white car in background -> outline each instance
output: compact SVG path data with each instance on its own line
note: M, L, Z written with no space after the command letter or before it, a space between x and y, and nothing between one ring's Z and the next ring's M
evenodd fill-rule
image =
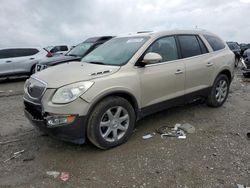
M3 49L0 49L0 77L14 76L23 75L30 75L34 73L36 64L37 64L39 60L45 57L48 53L47 51L41 48L7 48Z

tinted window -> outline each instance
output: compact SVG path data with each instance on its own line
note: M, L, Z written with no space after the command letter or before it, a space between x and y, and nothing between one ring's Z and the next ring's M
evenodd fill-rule
M178 37L179 41L181 50L182 58L185 58L194 56L202 54L200 46L198 41L196 37L197 36L191 35L181 35L179 36Z
M84 42L80 44L75 47L65 55L72 56L83 57L88 50L90 49L93 44L94 43Z
M40 51L36 49L3 49L5 50L0 50L0 59L5 58L12 58L16 57L29 56L34 55Z
M199 43L201 50L202 54L207 53L208 53L208 50L204 43L200 38L201 37L197 36L197 39Z
M66 46L60 46L60 51L68 51L68 47Z
M217 38L219 37L208 35L204 35L204 36L214 51L217 51L225 48L225 44L220 40L222 39Z
M0 59L6 58L10 58L14 57L14 54L12 49L3 49L5 50L0 50Z
M15 58L16 57L29 56L34 55L40 51L36 49L30 49L26 48L28 49L14 49Z
M146 53L150 52L154 52L159 54L163 57L162 62L164 62L178 59L178 54L176 45L175 38L171 36L172 37L165 37L158 40L153 43L147 51Z

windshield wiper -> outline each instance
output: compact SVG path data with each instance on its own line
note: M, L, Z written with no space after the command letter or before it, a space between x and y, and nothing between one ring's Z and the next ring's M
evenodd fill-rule
M71 54L65 54L68 56L79 57L77 55Z
M105 65L105 63L96 61L91 61L86 63L96 64Z

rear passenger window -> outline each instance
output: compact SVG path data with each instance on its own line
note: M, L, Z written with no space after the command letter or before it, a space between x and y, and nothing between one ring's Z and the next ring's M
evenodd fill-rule
M222 40L215 36L208 35L204 35L205 38L208 42L214 51L217 51L225 48L225 45L222 41Z
M179 35L178 38L180 45L181 50L182 58L186 58L202 54L201 48L199 43L195 35Z
M31 48L23 48L21 49L14 49L15 58L16 57L29 56L34 55L39 52L39 50Z
M160 54L162 57L162 62L170 61L178 59L178 53L176 44L175 39L173 36L171 36L167 37L161 38L154 42L147 51L146 53L153 52Z
M200 38L201 37L197 36L198 41L202 52L202 54L208 53L208 50L204 43Z

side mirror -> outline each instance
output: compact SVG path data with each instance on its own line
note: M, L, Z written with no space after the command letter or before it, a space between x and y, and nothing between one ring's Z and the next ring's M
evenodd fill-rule
M150 64L157 63L162 61L162 56L160 54L152 52L148 52L150 53L147 53L144 57L142 62L146 64Z

